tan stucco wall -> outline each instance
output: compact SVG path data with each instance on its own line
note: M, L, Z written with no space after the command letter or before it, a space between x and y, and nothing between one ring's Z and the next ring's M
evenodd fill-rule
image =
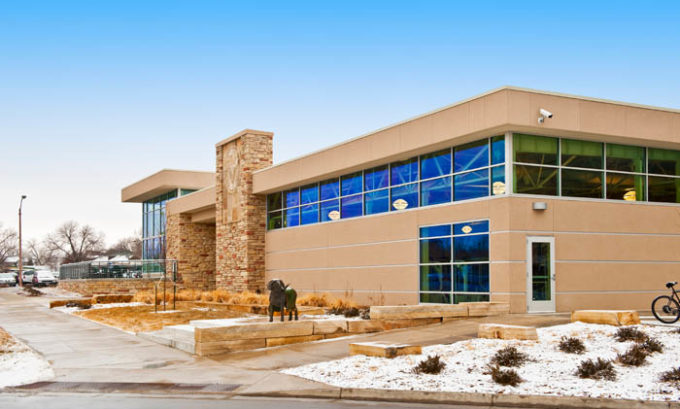
M624 308L647 309L655 295L664 292L664 283L678 277L680 246L680 207L636 203L520 197L514 196L457 203L266 232L266 278L281 278L302 292L330 292L337 295L350 294L361 303L409 304L418 303L418 228L423 225L485 219L490 219L490 287L492 300L509 301L513 312L526 312L526 236L546 235L555 237L556 307L558 311L570 311L577 308ZM547 202L548 210L541 212L532 210L533 201Z

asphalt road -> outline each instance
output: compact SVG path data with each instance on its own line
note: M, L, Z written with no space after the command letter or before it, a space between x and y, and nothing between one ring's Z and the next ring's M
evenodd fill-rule
M0 393L0 408L7 409L70 409L76 408L99 409L234 409L342 409L411 408L436 409L440 408L461 409L485 409L482 407L394 403L378 402L366 402L335 400L272 399L266 398L246 398L210 399L148 396L87 394L25 395L18 394Z

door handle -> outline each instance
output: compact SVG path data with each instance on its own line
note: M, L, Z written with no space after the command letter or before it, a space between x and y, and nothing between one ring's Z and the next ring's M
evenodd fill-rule
M551 276L551 280L554 281L556 280L556 278L555 274L552 274Z

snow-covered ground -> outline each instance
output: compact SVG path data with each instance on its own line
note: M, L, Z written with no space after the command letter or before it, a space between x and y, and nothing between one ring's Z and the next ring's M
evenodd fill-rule
M53 378L54 374L49 364L43 357L32 350L22 343L10 337L0 329L0 388L20 385L43 381Z
M405 356L389 359L359 355L339 360L319 363L283 370L284 373L340 387L483 393L497 393L531 395L583 396L622 399L657 400L680 400L680 388L659 381L659 374L680 365L680 334L673 332L674 328L651 326L639 326L644 332L662 342L665 347L663 353L655 353L647 358L647 363L639 367L626 367L615 363L618 377L616 381L582 379L574 374L580 362L589 358L614 359L618 353L625 352L634 342L617 342L612 336L618 328L612 326L577 323L538 329L539 341L528 341L473 339L452 344L424 347L422 355ZM484 374L487 364L496 351L507 346L516 346L518 350L529 355L531 361L516 369L524 381L516 387L498 385L492 381L490 375ZM420 361L433 354L439 354L446 364L445 370L438 375L414 374L410 371ZM560 351L557 346L562 336L572 336L580 338L586 346L586 352L581 355L568 354Z

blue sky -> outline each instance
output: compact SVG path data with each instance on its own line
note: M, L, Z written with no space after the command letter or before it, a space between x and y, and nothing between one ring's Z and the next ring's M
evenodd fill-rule
M680 109L680 2L455 2L417 1L354 2L100 1L0 2L0 222L15 227L19 194L30 196L25 203L25 236L39 238L67 219L89 223L105 233L109 243L140 228L141 211L138 205L120 203L120 188L162 168L214 169L214 143L246 127L274 131L274 162L286 160L506 84Z

